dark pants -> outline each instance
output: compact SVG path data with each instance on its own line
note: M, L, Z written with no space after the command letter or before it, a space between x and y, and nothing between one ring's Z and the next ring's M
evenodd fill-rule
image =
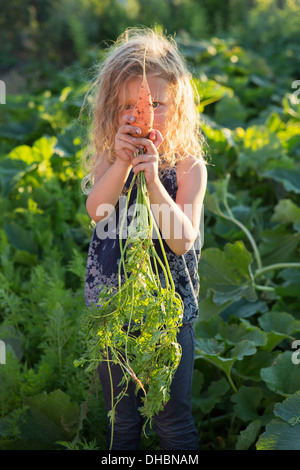
M171 385L170 398L163 410L154 417L154 429L159 437L162 450L198 450L198 438L191 411L191 390L194 361L194 352L195 342L194 329L190 323L182 327L178 335L178 341L182 348L182 356ZM113 427L113 441L112 450L134 450L139 449L141 433L143 423L142 418L138 410L141 404L135 390L136 384L131 380L126 394L117 405L115 421ZM105 404L107 412L111 409L111 387L107 364L103 362L99 368L99 373L103 391ZM118 365L110 364L115 396L122 391L117 387L123 376L121 369ZM110 442L110 423L108 429L108 446Z

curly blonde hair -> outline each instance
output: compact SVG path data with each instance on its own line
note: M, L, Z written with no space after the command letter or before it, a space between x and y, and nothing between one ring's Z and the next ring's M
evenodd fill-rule
M89 192L87 188L93 183L96 163L102 157L113 163L116 158L114 150L114 139L119 126L118 113L118 95L121 88L131 78L141 76L145 73L162 77L168 82L171 100L167 119L162 147L164 163L172 167L177 161L191 155L197 158L202 158L202 145L203 137L201 133L199 113L196 107L195 99L198 95L192 84L192 75L189 71L184 59L179 52L175 40L151 29L144 27L140 28L129 28L119 37L115 43L106 50L106 56L99 66L94 80L84 102L83 108L88 101L88 97L93 93L91 115L91 126L89 132L89 138L83 158L83 163L86 169L86 175L82 182L82 187L85 193Z

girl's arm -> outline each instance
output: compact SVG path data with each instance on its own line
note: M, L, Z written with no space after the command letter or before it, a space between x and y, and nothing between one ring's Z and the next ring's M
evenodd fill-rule
M115 149L117 157L113 164L108 163L104 158L100 158L99 162L96 167L95 181L87 199L86 204L87 211L90 217L96 222L108 217L113 210L117 203L132 166L131 161L134 153L138 151L140 147L135 145L136 139L132 138L129 134L132 130L132 126L128 124L132 120L131 116L126 115L122 117L122 123L115 137Z
M182 255L190 249L196 239L200 226L201 214L207 181L207 171L204 163L191 157L177 166L177 177L178 187L176 201L173 200L159 180L155 179L148 185L150 201L154 215L161 231L163 237L172 251L178 255Z
M117 158L113 165L111 165L105 160L101 160L96 168L95 181L86 201L86 208L89 215L95 222L97 222L110 215L114 208L122 191L124 185L128 177L131 167L130 162L123 161Z

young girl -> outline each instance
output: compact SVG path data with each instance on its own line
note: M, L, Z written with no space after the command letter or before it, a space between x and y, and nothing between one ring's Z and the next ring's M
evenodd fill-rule
M117 207L119 198L128 188L134 174L144 171L151 205L165 243L167 257L176 289L184 303L183 321L177 338L182 350L182 357L171 386L170 398L164 408L154 418L155 430L160 439L161 448L165 450L198 450L198 438L192 415L190 398L194 357L194 335L193 324L198 314L198 293L199 289L198 264L200 253L200 222L201 210L206 188L207 175L202 153L198 114L195 108L191 77L174 41L145 28L139 29L134 28L125 32L108 52L95 83L97 94L94 110L93 140L91 157L88 161L91 171L84 183L91 183L86 205L89 216L97 223L102 221L109 215L100 208ZM117 230L112 237L99 237L95 228L89 248L85 288L85 299L88 306L98 305L99 285L117 286L120 252ZM139 396L135 391L136 384L132 381L125 395L117 405L113 433L113 450L139 449L142 421L139 411ZM147 137L132 137L133 129L139 133L132 117L132 109L136 101L142 81L144 66L151 94L154 111L153 129ZM107 411L111 409L111 393L110 372L105 361L98 367ZM119 392L119 386L123 373L118 365L112 364L111 369L115 397ZM166 204L172 217L162 218L153 210ZM110 424L107 441L110 442ZM139 149L144 149L144 154L139 154Z

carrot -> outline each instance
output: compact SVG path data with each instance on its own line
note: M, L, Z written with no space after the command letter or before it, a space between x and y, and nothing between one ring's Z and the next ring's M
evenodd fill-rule
M145 73L144 72L143 78L139 92L139 95L134 107L133 110L132 116L135 117L134 126L141 128L141 134L131 133L135 137L148 137L153 125L154 113L152 103L151 94Z

